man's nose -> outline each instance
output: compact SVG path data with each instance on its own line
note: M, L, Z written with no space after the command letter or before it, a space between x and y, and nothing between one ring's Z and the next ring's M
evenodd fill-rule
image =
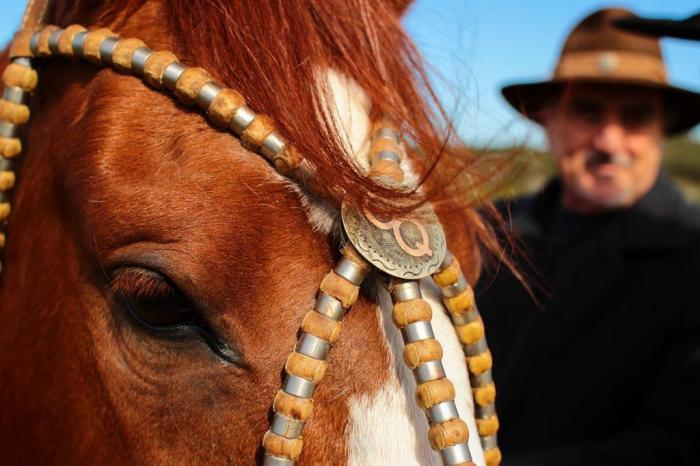
M626 138L626 130L619 120L615 115L607 118L599 127L594 137L593 142L595 149L611 153L620 152L624 150Z

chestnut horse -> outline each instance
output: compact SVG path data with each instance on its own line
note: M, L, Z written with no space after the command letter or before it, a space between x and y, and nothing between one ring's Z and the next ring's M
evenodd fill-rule
M281 383L284 362L295 343L301 317L312 306L319 281L335 261L336 210L280 176L263 159L189 109L131 77L87 64L55 60L43 64L16 188L0 287L0 461L4 464L52 464L247 465L262 461L261 439L269 425L272 400ZM369 192L384 200L398 195L366 179L362 170L371 120L384 113L400 125L423 154L412 180L429 180L412 199L433 195L454 173L454 161L444 160L436 107L419 60L399 21L407 2L399 0L61 0L55 2L51 22L63 27L77 22L89 28L107 27L125 37L138 37L154 48L173 51L185 62L206 68L220 81L240 91L254 108L273 116L285 133L318 168L319 182L355 205ZM330 355L327 375L315 394L316 410L305 431L301 465L438 465L441 459L426 443L427 422L414 402L415 381L401 360L401 335L391 324L389 295L382 287L369 285L344 322L342 335ZM451 246L473 281L479 266L479 248L491 238L473 210L460 210L446 200L437 206ZM457 405L474 433L473 404L461 346L434 290L423 288L434 307L433 327L444 348L445 371L457 387ZM485 463L477 434L468 440L476 464Z

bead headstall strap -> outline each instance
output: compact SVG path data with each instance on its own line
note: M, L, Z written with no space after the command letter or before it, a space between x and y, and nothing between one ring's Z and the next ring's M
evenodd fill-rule
M401 331L405 343L404 361L413 371L418 386L416 400L428 418L430 446L440 452L445 465L471 465L466 422L460 419L455 401L455 388L447 378L442 363L442 349L431 328L432 311L428 302L422 299L418 279L431 275L440 289L465 354L476 407L477 427L489 466L497 465L502 461L496 438L498 423L495 411L495 389L491 373L492 359L485 340L483 323L475 304L473 291L462 273L458 262L446 248L445 239L437 218L427 206L415 214L421 221L403 218L383 223L367 212L361 213L343 206L341 215L346 239L340 260L322 280L314 307L302 319L300 337L285 365L286 378L273 403L273 421L263 440L266 465L292 466L301 453L303 427L312 414L314 390L325 374L327 354L339 335L342 318L357 299L361 283L370 271L375 270L388 276L393 305L393 321ZM200 107L216 127L227 128L240 138L244 146L262 155L281 174L299 182L316 194L326 197L326 192L314 182L314 169L293 146L278 134L271 119L253 112L239 93L217 84L204 69L182 65L172 53L151 50L139 39L122 39L107 29L88 30L78 25L61 28L45 24L49 1L33 0L27 8L22 27L13 40L10 50L11 61L3 75L5 87L0 107L0 248L5 246L4 228L10 213L9 193L16 182L11 161L22 153L20 130L29 120L28 98L38 85L38 75L32 64L38 58L61 57L86 60L100 66L111 66L121 72L138 76L155 89L172 91L183 103ZM401 164L404 152L399 131L386 121L372 128L369 175L393 184L403 180ZM377 250L378 245L393 237L393 247ZM400 229L405 222L412 223L412 228Z

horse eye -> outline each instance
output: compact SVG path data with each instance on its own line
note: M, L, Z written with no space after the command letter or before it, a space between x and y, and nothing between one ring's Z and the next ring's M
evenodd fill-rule
M110 286L112 293L134 319L138 323L150 330L171 330L196 323L196 314L186 298L172 282L158 272L134 267L125 267L116 270L113 274Z

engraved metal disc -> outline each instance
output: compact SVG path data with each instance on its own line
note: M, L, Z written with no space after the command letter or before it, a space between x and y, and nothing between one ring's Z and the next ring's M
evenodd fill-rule
M413 280L428 276L436 272L444 259L446 252L446 243L444 233L438 218L430 207L425 205L413 212L410 217L403 217L386 220L377 218L368 211L360 212L343 204L341 214L343 229L348 239L363 257L378 269L393 277Z

